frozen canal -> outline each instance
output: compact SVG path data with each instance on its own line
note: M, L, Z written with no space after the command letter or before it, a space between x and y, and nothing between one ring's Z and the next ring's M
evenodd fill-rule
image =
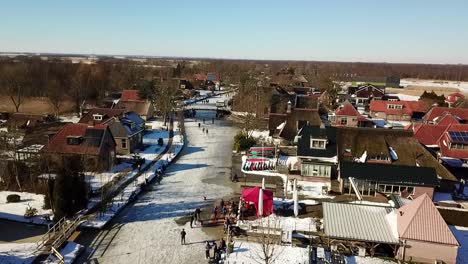
M154 185L150 191L142 195L135 203L124 210L109 227L97 234L89 234L77 243L85 243L87 250L77 263L130 263L134 264L143 263L204 263L204 241L210 238L198 227L191 229L188 224L184 227L176 224L174 219L187 214L197 208L212 203L213 199L220 198L231 193L231 188L219 184L219 177L229 177L231 170L231 156L233 139L236 129L223 120L216 120L214 125L211 120L215 112L200 112L196 115L198 120L187 119L185 124L188 142L177 162L169 167L161 185ZM187 231L187 245L181 246L179 236L182 227ZM206 123L201 125L209 130L208 134L202 132L202 128L198 128L198 122L202 123L201 118L206 118ZM214 98L210 100L214 103L218 99ZM208 201L202 200L205 195Z

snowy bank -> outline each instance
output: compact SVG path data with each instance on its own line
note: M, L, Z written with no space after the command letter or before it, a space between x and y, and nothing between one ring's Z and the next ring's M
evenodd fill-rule
M180 153L184 145L184 136L180 134L179 129L175 129L172 144L170 150L166 153L156 162L130 184L117 194L112 200L106 211L96 213L94 218L92 218L88 221L82 224L82 226L100 229L102 228L135 197L142 192L142 187L146 182L150 182L156 177L155 172L173 161ZM138 172L138 170L134 170L125 177L126 180L133 178ZM174 126L178 128L178 123L174 122ZM149 159L145 162L151 162Z
M43 209L44 195L22 192L0 191L0 218L14 221L38 224L47 224L47 222L44 218L44 216L51 216L52 212L50 209L46 210ZM30 218L25 218L24 214L26 210L29 206L38 210L37 216ZM11 194L15 194L19 195L21 199L20 202L14 203L7 203L7 196Z
M72 264L74 261L84 249L84 246L81 245L73 242L68 242L64 248L60 250L60 254L64 257L64 263L67 264ZM55 256L54 255L50 255L43 263L50 264L58 264L60 263L59 259Z
M0 244L0 263L11 264L28 264L33 262L36 257L33 253L36 249L36 243L29 243L19 244L13 243L11 244Z

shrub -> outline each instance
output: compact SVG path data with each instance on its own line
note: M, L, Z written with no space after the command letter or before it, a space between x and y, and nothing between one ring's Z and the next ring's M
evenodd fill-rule
M37 215L38 211L37 209L32 207L28 207L28 209L27 207L24 215L25 218L29 218L33 217Z
M234 243L230 242L232 243L229 243L227 248L228 252L228 253L232 253L234 250Z
M7 203L15 203L20 202L20 196L16 194L11 194L7 196Z
M234 138L234 149L237 151L242 151L247 150L251 147L255 145L256 143L255 139L251 137L248 137L245 133L239 132Z

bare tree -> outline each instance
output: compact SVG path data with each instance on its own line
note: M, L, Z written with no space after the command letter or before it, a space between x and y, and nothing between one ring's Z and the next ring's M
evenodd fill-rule
M2 133L2 137L0 142L1 146L0 147L6 151L6 153L10 153L9 158L5 160L5 170L1 170L3 175L1 178L5 178L4 181L12 182L9 179L13 178L16 183L19 190L22 191L22 184L20 178L20 161L18 160L17 151L20 147L22 135L17 131L13 128L11 128L8 133ZM7 165L10 161L10 166Z
M57 80L53 79L48 82L47 87L47 93L49 100L52 105L54 109L55 115L57 118L59 115L60 107L62 103L64 97L63 88Z
M282 250L279 248L281 241L281 227L278 221L268 218L261 218L261 229L260 236L258 239L258 247L253 249L255 254L251 256L252 260L257 263L262 264L271 264L275 262L275 261L281 253Z
M170 80L162 80L156 87L156 94L154 102L156 103L156 108L160 111L163 116L164 120L164 125L166 125L166 120L170 112L174 110L176 106L175 103L175 97L177 93L177 89L178 89L177 85L174 81Z
M20 106L24 103L24 97L28 95L27 93L30 87L30 79L28 67L22 63L20 64L16 64L8 65L4 67L1 73L0 79L2 82L1 86L5 89L5 93L9 96L15 108L16 112L20 112L19 111Z

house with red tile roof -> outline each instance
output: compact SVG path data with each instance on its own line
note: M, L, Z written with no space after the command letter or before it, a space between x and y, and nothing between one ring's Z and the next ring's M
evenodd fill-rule
M453 107L451 106L456 103L458 100L463 99L466 97L462 94L457 92L458 93L453 93L448 95L446 98L445 102L447 103L449 107Z
M154 106L151 101L141 98L138 90L123 90L122 93L121 98L119 102L119 107L123 109L128 112L134 112L141 116L145 120L153 117L155 111Z
M387 120L396 121L410 121L414 119L418 119L422 117L430 108L429 104L423 101L391 101L377 100L373 100L370 104L370 116Z
M468 123L468 109L464 108L460 108L438 107L433 107L433 108L429 110L423 118L423 122L426 123L431 124L435 124L439 122L441 118L443 118L446 114L450 114L460 121L460 123Z
M345 101L333 114L329 114L329 120L332 126L338 126L359 127L365 127L371 122L359 113L349 101Z
M116 144L107 125L102 125L90 126L86 124L79 123L71 124L67 124L52 137L49 142L42 150L45 153L50 156L54 164L59 165L62 158L79 158L83 160L88 170L97 171L109 170L113 165L115 157L115 150Z
M447 165L451 167L468 167L468 124L462 124L455 122L458 121L449 115L446 115L440 122L434 125L430 124L418 124L409 126L407 129L413 131L415 137L422 144L436 152L438 159L443 161Z
M428 195L425 194L398 209L397 214L397 228L399 239L403 242L398 251L397 258L406 261L432 263L436 261L443 261L443 263L448 263L455 264L457 258L459 243L444 220Z

